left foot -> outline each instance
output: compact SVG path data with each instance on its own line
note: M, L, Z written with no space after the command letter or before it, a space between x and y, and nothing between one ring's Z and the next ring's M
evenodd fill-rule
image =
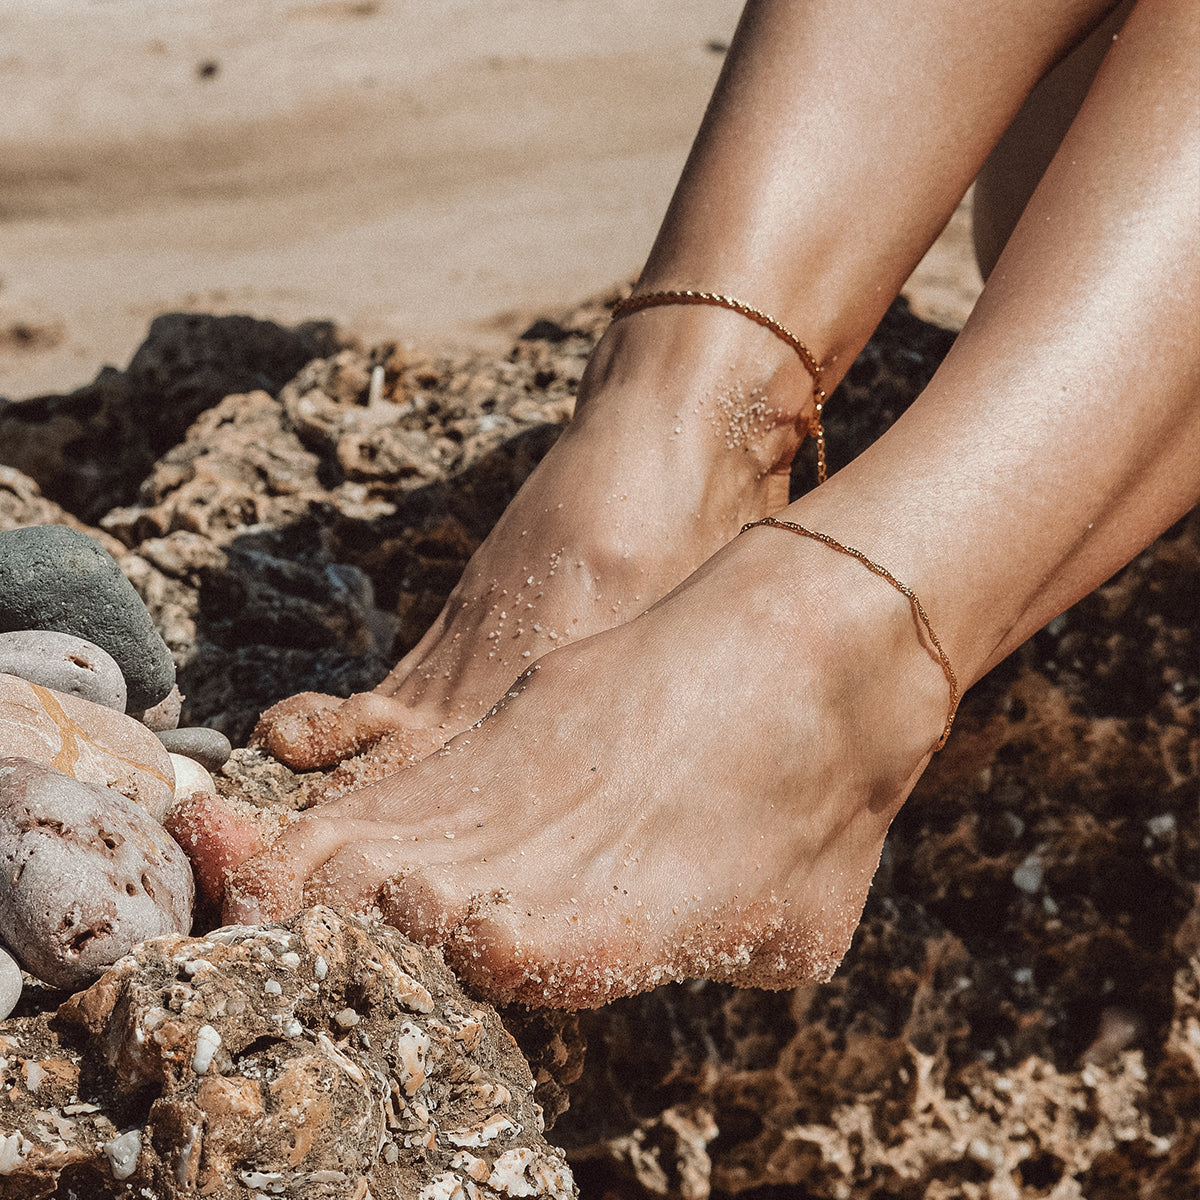
M908 604L884 583L865 580L862 567L806 540L763 528L736 539L671 594L636 620L547 655L523 677L488 717L424 763L300 817L270 848L235 871L226 908L230 920L257 921L319 901L379 914L421 941L441 946L454 969L494 1000L569 1007L592 1006L675 979L694 976L776 988L827 978L839 962L857 923L889 824L927 761L945 720L946 680L916 637Z
M811 382L788 346L736 313L713 307L664 307L620 320L602 339L585 374L575 417L477 550L435 624L376 690L343 700L307 693L282 701L264 714L254 737L267 750L298 770L329 766L357 755L328 781L328 790L345 790L419 760L480 719L517 676L546 652L627 621L660 599L735 534L743 522L786 505L789 466L812 413Z

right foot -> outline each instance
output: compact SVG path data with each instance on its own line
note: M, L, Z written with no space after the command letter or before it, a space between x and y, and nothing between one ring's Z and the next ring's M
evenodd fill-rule
M633 618L664 595L738 532L742 523L786 505L789 466L812 415L811 381L789 348L736 313L708 307L667 307L641 312L616 323L602 339L584 376L575 417L481 545L433 626L376 689L344 700L309 692L281 701L263 715L254 740L298 770L324 767L360 754L331 784L335 792L412 764L479 720L516 677L547 651Z
M484 721L417 766L301 815L258 855L235 868L226 893L225 920L256 924L319 902L376 915L443 953L462 978L492 1001L586 1008L675 979L701 977L760 987L792 987L828 977L851 939L890 821L925 764L946 716L947 685L900 596L856 562L786 533L759 529L725 547L672 593L637 619L547 655L524 675ZM236 861L248 843L232 821L201 832L191 851L199 863Z

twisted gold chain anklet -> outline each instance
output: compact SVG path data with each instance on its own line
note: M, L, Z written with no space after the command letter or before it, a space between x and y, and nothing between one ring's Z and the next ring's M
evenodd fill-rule
M707 305L724 308L737 312L774 333L794 351L813 380L814 417L810 429L816 441L817 457L817 484L825 482L827 472L823 420L823 412L827 395L822 386L822 367L803 343L781 324L762 311L732 297L715 293L690 290L671 290L631 296L617 302L612 309L612 321L647 308L676 304Z
M740 534L757 526L769 526L790 531L815 540L862 563L867 569L882 578L905 597L922 625L939 660L950 687L950 700L947 718L941 735L934 749L938 751L944 747L953 726L960 698L960 688L956 674L931 625L921 601L910 587L899 580L884 567L856 548L842 544L827 534L812 530L800 524L767 517L747 523L741 528Z

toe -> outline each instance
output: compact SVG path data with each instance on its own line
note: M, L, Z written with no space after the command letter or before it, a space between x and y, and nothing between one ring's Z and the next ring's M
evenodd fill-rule
M377 837L378 827L374 822L349 819L334 821L313 817L302 817L293 821L284 832L258 853L239 864L227 874L223 909L226 922L248 924L285 919L304 907L306 881L348 844Z
M394 729L384 734L366 750L345 759L336 766L322 782L309 793L311 803L317 805L328 803L413 765L437 750L443 744L441 733L422 729Z
M164 826L190 859L200 894L206 902L219 904L228 872L263 849L279 831L279 820L274 814L236 800L197 791L178 802L165 819Z
M253 734L252 743L260 746L294 770L311 770L333 765L370 746L399 728L405 715L404 707L386 696L368 691L343 700L318 693L301 693L278 703L263 713Z

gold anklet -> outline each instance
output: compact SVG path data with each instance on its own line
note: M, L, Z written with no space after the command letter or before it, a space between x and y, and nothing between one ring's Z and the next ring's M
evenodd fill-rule
M948 714L943 731L935 747L935 751L942 749L946 743L954 722L960 698L960 689L956 674L931 625L924 608L914 591L895 577L884 567L853 547L842 544L830 536L799 524L766 517L746 524L740 529L741 534L757 526L769 526L790 531L815 540L862 563L868 569L885 580L908 600L914 613L921 623L935 651L950 687L950 700Z
M822 367L803 343L781 324L763 312L730 296L714 293L691 290L671 290L631 296L617 302L613 307L611 316L614 321L626 315L651 307L676 304L708 305L730 309L768 329L788 345L797 355L812 378L815 413L810 429L816 441L817 457L817 483L823 483L826 478L825 438L822 417L827 394L821 385Z

